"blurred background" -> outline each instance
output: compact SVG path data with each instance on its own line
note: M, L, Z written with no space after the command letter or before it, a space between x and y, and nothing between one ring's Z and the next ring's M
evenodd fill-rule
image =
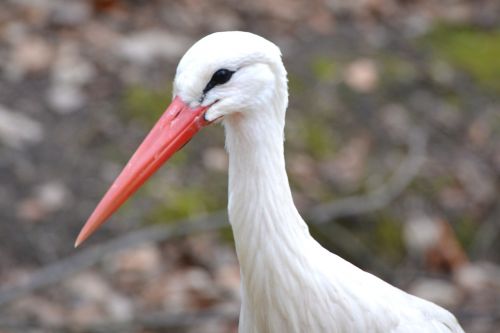
M403 289L451 309L468 333L498 332L500 328L500 97L500 2L493 0L474 1L340 0L165 1L85 0L2 0L0 10L0 332L236 332L239 307L239 270L225 212L227 189L227 163L222 126L207 127L167 164L104 228L78 250L73 249L74 239L91 211L170 100L173 76L179 59L191 44L211 31L246 30L265 36L281 47L289 74L290 104L287 117L286 144L287 166L296 204L310 224L311 232L326 248Z

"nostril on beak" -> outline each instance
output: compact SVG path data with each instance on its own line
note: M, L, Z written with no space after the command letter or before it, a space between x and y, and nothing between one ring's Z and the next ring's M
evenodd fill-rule
M179 115L181 111L181 108L176 108L175 110L174 108L171 119L172 120L176 119Z

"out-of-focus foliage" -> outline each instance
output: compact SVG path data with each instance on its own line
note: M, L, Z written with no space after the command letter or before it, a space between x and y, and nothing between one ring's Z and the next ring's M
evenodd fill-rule
M432 47L437 53L441 57L452 65L467 72L480 84L496 93L500 92L500 64L498 60L500 57L500 30L496 29L483 29L476 27L467 26L439 25L431 33L426 36L425 40L430 43Z
M169 84L165 89L159 90L147 89L141 86L131 86L126 90L123 103L125 108L127 117L131 119L141 121L144 126L152 127L157 120L161 115L165 108L171 101L170 94L171 96L171 87Z

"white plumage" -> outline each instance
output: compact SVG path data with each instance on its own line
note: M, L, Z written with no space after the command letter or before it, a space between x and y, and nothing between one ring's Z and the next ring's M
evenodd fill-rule
M294 205L286 173L283 147L285 116L288 100L287 80L279 49L272 43L254 34L242 32L222 32L207 36L191 47L180 61L174 84L174 100L137 150L94 211L78 236L75 245L79 245L102 224L167 160L201 128L218 119L222 120L226 133L226 146L229 156L229 190L228 211L235 239L237 255L241 266L242 286L242 303L239 327L240 333L323 333L369 332L378 333L438 332L463 332L453 315L436 305L408 294L365 272L325 249L311 237L307 226Z
M283 145L285 115L288 99L286 71L282 63L279 49L272 43L254 34L242 32L223 32L211 34L194 44L179 63L173 92L192 107L213 104L206 113L205 118L210 121L221 118L226 132L226 146L229 156L229 194L228 211L234 234L242 278L242 303L239 327L240 333L293 332L378 332L382 333L431 332L463 332L453 315L437 305L408 294L365 272L325 249L310 236L307 226L294 206L285 168ZM215 87L206 94L201 93L215 71L222 68L234 71L232 78L226 83Z

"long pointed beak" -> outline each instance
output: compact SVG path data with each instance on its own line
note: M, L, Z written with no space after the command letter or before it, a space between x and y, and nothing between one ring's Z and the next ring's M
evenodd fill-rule
M201 128L209 124L204 118L204 114L209 106L192 109L176 96L172 102L147 136L109 189L87 221L76 239L75 247L79 246L85 240L100 226L163 164L177 151L183 147Z

